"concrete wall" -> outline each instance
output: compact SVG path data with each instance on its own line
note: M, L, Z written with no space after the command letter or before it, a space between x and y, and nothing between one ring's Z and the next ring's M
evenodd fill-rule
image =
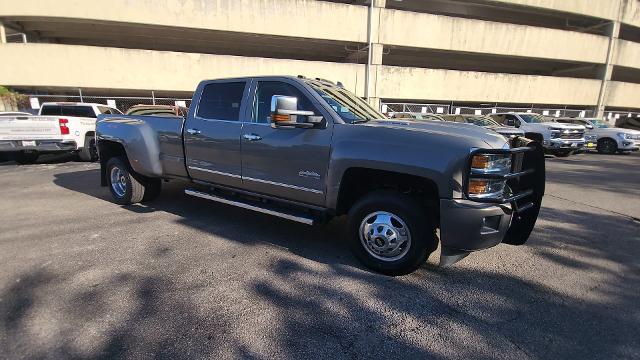
M112 0L106 1L64 0L49 1L35 0L3 0L0 9L0 17L4 16L55 17L62 18L120 22L240 32L359 42L367 42L366 20L367 16L367 7L311 0L144 0Z
M522 75L431 69L382 66L379 70L377 78L377 96L383 98L418 99L425 99L449 101L488 101L493 102L591 105L597 102L600 84L599 80Z
M602 63L606 61L608 41L607 37L561 30L468 19L386 9L382 13L380 42L386 44L424 48L518 56L549 59L569 60L585 62Z
M624 23L640 28L640 1L636 0L623 0L623 6L621 20Z
M0 47L0 57L2 64L0 71L0 84L12 86L39 86L103 88L122 89L138 89L180 91L193 91L200 80L206 79L258 75L303 75L311 77L319 77L342 82L348 90L355 91L361 96L364 92L364 65L292 60L185 53L83 46L47 44L5 44Z
M488 0L491 2L501 5L515 5L540 8L546 10L558 11L576 14L581 14L594 17L612 20L617 19L618 13L618 0ZM635 0L621 0L624 1L637 1Z
M613 63L616 65L640 69L640 43L638 43L622 40L619 39L616 48L616 55L613 60Z
M608 89L606 103L609 106L627 108L640 108L640 84L629 83L610 81Z

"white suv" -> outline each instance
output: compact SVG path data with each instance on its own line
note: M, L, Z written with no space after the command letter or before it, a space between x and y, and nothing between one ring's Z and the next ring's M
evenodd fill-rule
M603 120L595 118L564 118L562 119L557 119L558 122L563 123L582 125L587 128L586 132L587 136L593 137L596 144L596 148L599 153L609 154L637 151L640 149L640 131L623 128L617 128L609 125Z

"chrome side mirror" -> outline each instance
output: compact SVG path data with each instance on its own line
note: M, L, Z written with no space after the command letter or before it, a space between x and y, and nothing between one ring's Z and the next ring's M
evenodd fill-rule
M275 128L283 127L288 128L294 127L301 128L312 128L319 124L321 124L324 120L322 116L316 116L314 112L311 111L297 110L298 99L296 97L279 95L273 95L271 101L271 126Z

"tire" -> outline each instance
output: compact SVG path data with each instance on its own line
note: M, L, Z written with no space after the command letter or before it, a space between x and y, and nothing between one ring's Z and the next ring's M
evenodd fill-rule
M616 141L612 139L608 138L603 138L598 141L597 146L597 151L602 154L614 154L618 151L618 147Z
M555 156L558 157L569 157L572 153L574 151L570 150L556 150L554 153Z
M125 159L118 157L113 157L107 162L106 171L107 184L115 203L122 205L126 205L138 203L145 200L145 193L149 192L148 196L152 198L153 186L148 186L148 184L153 182L139 175L134 173ZM159 193L158 189L155 196Z
M89 162L93 162L98 160L98 153L94 136L89 135L85 137L85 143L84 141L85 146L78 151L78 156L81 161Z
M383 190L370 193L362 197L350 210L348 216L348 226L350 246L353 253L365 266L377 272L393 276L408 274L414 271L424 263L429 255L437 248L438 240L435 233L435 223L432 216L414 199L404 194L394 191ZM398 238L406 239L395 247L396 253L375 252L380 250L379 245L386 246L397 242ZM374 225L377 221L381 226L377 228L371 227L367 232L366 227L371 221ZM372 233L381 237L370 238L364 233ZM388 233L391 229L391 235L383 236Z
M19 164L23 165L35 163L39 156L40 155L36 152L30 152L20 151L22 152L15 153L13 157L13 160Z

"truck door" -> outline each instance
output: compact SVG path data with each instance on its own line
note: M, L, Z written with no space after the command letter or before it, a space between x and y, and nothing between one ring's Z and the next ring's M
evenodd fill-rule
M293 81L257 81L252 90L254 94L251 112L252 122L244 124L242 134L242 163L243 187L252 191L276 196L304 203L323 206L325 198L325 187L333 128L327 114L322 112L322 108L316 105L305 88ZM323 115L327 120L327 127L306 129L300 128L271 128L270 123L271 101L273 95L294 96L298 98L298 110L312 111L317 115Z
M236 187L241 185L241 157L240 140L242 124L242 116L245 112L242 100L248 89L248 82L240 80L231 80L227 81L218 81L202 84L197 90L201 95L197 104L193 104L193 108L185 122L184 137L186 162L188 174L195 180Z

